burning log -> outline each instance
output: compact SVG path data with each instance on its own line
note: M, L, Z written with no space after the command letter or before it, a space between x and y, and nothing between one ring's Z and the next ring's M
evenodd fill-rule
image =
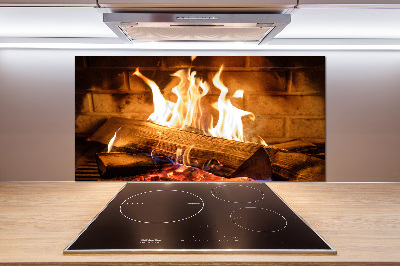
M116 153L104 153L96 154L96 163L97 161L100 176L105 179L109 178L118 177L123 177L142 174L153 170L156 166L151 157L143 155L130 154L126 153Z
M89 138L89 140L107 144L114 135L117 130L121 128L115 141L113 146L140 150L154 154L159 154L170 158L178 162L203 169L211 160L216 160L222 165L221 169L205 169L216 174L231 177L245 176L260 180L267 180L271 178L272 172L271 165L268 155L263 146L255 143L234 141L200 134L162 126L148 122L122 118L112 117L102 127Z
M315 144L302 140L295 140L288 142L268 146L267 151L271 160L273 172L286 180L293 181L325 181L325 160L318 157L324 157L324 154L320 154Z

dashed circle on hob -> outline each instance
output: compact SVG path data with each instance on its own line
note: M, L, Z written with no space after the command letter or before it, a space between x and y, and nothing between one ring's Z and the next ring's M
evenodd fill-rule
M287 220L284 216L277 212L272 210L260 207L243 207L233 211L230 215L230 219L238 226L243 229L254 232L276 233L283 230L288 226Z
M216 198L223 201L231 203L254 203L263 200L265 195L262 191L256 188L250 186L244 185L223 185L216 187L211 190L211 194Z
M120 206L120 213L126 218L135 222L147 224L154 223L159 224L161 223L166 224L180 222L192 218L201 212L204 207L204 202L202 198L190 192L179 190L155 190L153 191L147 191L133 195L122 202Z

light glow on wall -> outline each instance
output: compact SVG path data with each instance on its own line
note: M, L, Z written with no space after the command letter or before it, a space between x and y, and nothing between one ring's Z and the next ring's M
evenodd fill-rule
M389 45L371 44L290 44L279 44L259 45L244 43L224 43L220 44L210 43L171 43L152 42L148 43L128 44L106 44L84 43L0 43L0 48L23 49L80 49L103 50L184 50L249 50L260 51L283 50L400 50L400 45L398 44Z

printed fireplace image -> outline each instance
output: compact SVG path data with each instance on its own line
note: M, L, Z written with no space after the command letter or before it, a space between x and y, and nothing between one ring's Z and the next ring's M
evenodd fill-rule
M252 56L80 56L75 58L75 112L76 152L75 179L85 181L236 181L325 181L325 57Z

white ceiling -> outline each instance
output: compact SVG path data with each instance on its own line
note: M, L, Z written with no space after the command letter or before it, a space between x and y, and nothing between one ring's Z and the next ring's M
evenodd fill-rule
M386 39L400 39L400 9L376 9L370 8L366 9L356 8L307 8L296 10L292 15L292 22L275 38L300 38L337 39L348 38L357 39L361 38ZM119 41L112 31L102 22L102 14L98 9L90 7L0 7L0 42L7 42L7 39L24 38L104 38Z

